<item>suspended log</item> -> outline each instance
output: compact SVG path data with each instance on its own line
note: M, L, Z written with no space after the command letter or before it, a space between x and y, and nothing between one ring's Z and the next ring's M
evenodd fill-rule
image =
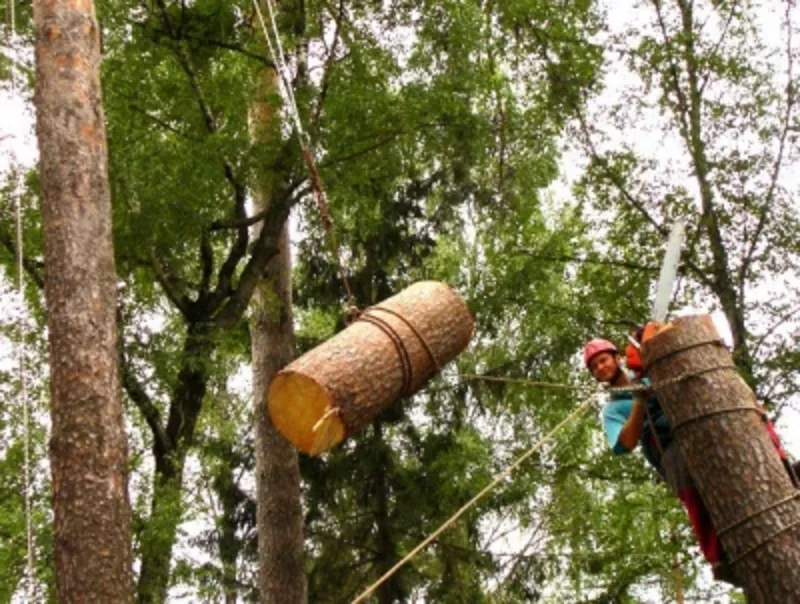
M408 396L418 391L438 369L452 360L467 347L474 330L473 318L461 298L447 284L431 281L417 282L398 294L365 311L355 322L335 336L294 361L275 376L268 389L268 410L276 428L301 450L313 456L331 448L372 421L380 412L402 396Z
M676 442L709 512L734 573L743 586L750 603L800 603L800 500L765 429L763 416L752 391L738 373L709 316L703 315L678 319L671 329L660 332L643 345L643 358L648 376L655 383L676 380L657 389L657 396L673 429Z

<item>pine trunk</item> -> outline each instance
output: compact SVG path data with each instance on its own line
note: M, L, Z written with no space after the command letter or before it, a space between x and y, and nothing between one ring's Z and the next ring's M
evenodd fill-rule
M116 324L116 276L112 243L110 198L107 173L107 152L99 73L99 32L92 1L43 1L34 3L36 43L36 99L46 265L45 292L47 301L50 359L52 436L50 445L54 522L54 556L58 602L131 602L133 594L130 513L127 478L127 447L123 427Z
M288 221L284 225L279 244L279 253L270 260L262 280L253 295L251 328L256 456L256 485L260 602L268 604L305 604L307 597L304 557L303 522L300 494L300 475L297 451L275 428L268 414L265 400L266 386L277 372L292 360L294 353L291 283L291 264ZM269 143L269 137L279 137L279 121L275 112L277 77L273 70L264 70L259 83L259 93L250 113L251 131L255 140ZM271 198L269 177L262 175L253 191L255 213L268 210Z
M649 376L655 384L685 375L692 376L658 388L656 392L673 429L677 443L714 523L734 572L743 585L749 602L783 604L800 603L800 501L764 426L764 422L753 393L737 372L728 351L721 343L709 316L679 318L673 328L662 332L644 345L643 356Z
M313 455L323 452L372 422L378 414L402 396L408 396L419 390L437 370L452 360L466 348L474 332L474 322L463 300L446 284L431 281L417 283L366 311L359 320L329 340L291 363L270 384L268 400L270 414L277 428L300 449Z

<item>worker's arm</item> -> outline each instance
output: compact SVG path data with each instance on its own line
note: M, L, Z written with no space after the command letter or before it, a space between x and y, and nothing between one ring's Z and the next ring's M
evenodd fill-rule
M632 410L627 420L619 433L618 442L628 450L633 450L638 443L641 436L642 428L646 412L645 407L644 400L638 396L635 396Z

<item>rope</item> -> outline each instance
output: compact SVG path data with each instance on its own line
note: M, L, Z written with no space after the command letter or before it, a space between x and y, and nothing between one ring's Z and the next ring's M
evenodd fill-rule
M16 348L19 377L19 386L23 409L23 437L24 441L23 472L24 507L25 512L27 592L30 601L34 598L36 581L32 521L31 488L30 413L25 372L24 345L25 335L25 325L23 311L25 307L24 294L24 270L22 216L22 211L19 193L14 192L15 205L16 288L19 300L19 319ZM10 16L10 34L12 45L16 30L15 0L9 0ZM12 97L16 92L16 86L13 61L10 67L10 81ZM16 155L12 146L12 164L16 164Z
M722 529L717 531L718 538L724 534L751 520L756 517L765 513L783 504L800 497L800 492L794 492L794 493L768 505L763 508L727 525Z
M401 568L460 518L468 510L537 451L561 429L592 404L594 399L592 395L587 399L546 435L497 476L475 496L466 503L446 521L355 599L352 604L362 602ZM694 372L689 372L648 385L640 384L631 384L624 386L603 388L608 392L640 392L656 390L672 384L716 370L730 368L732 365L720 365ZM589 386L574 385L559 383L535 381L524 379L468 374L461 374L461 378L520 384L532 386L577 391L596 390ZM656 441L663 456L663 450L656 437ZM649 419L651 419L649 412L645 406ZM374 320L374 316L366 315Z
M328 238L332 254L347 295L348 316L356 316L360 313L341 258L341 252L334 230L326 193L315 161L310 137L304 129L290 80L288 76L288 70L277 24L272 0L265 0L269 16L272 36L269 33L257 0L252 0L265 39L270 53L274 61L282 94L288 100L289 112L300 142L304 161L308 169L312 190L312 195L320 213L322 222ZM274 44L271 36L275 37Z
M401 396L411 395L414 383L413 372L413 364L402 337L390 323L374 314L374 311L382 311L399 319L412 331L428 354L438 373L442 367L433 351L420 331L416 329L412 323L398 312L384 307L374 306L362 313L355 319L369 323L380 329L392 342L398 354L403 376L403 384L401 390Z
M437 529L355 599L351 604L357 604L364 601L368 597L381 585L385 582L397 571L453 524L469 509L536 452L560 430L593 404L594 398L590 397L580 405L563 420L508 467L497 475L493 480L476 495L465 504Z
M783 533L788 531L795 527L800 526L800 520L797 520L789 524L776 530L765 538L764 540L748 549L743 553L730 561L728 565L732 566L739 562L750 555L757 550L765 545L769 542Z
M410 395L413 387L413 367L407 350L400 336L392 327L389 323L373 315L362 314L358 319L374 325L387 335L394 345L400 359L401 366L403 377L403 383L400 395L405 396Z
M754 411L763 416L763 412L754 405L749 405L747 406L735 406L719 409L715 409L703 414L688 418L682 421L677 423L671 428L674 433L677 429L689 424L694 423L712 416L742 411Z
M588 392L597 390L597 386L581 385L575 385L563 383L530 380L521 378L511 378L499 376L480 375L472 374L459 374L459 378L467 380L476 380L524 385L528 386L563 390Z
M673 384L717 370L735 368L734 364L724 364L692 372L688 372L650 384L629 384L622 386L601 386L602 391L607 393L624 392L634 393L660 389ZM511 378L499 376L468 374L460 374L459 378L517 384L538 387L584 392L595 391L599 388L595 385L575 385L556 382L538 381L519 378Z
M25 375L24 344L25 332L23 312L24 304L23 250L21 208L19 195L15 195L16 250L17 254L17 290L20 302L17 350L20 394L23 407L24 463L23 481L25 513L27 560L27 570L29 581L29 589L33 589L35 573L33 538L32 529L30 453L30 414Z
M375 310L384 312L392 315L401 320L414 334L422 344L430 358L437 372L441 372L441 365L436 356L429 345L426 340L410 321L399 313L386 307L374 306L367 310L375 311Z

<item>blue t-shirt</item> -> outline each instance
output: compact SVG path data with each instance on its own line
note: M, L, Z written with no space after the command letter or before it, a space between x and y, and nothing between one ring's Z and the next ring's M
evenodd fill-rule
M655 442L653 431L650 426L650 418L652 418L655 428L655 436L661 444L661 449L665 449L672 441L671 429L655 396L647 398L647 408L649 415L644 418L640 442L645 456L650 463L660 472L660 455L659 445ZM619 436L622 429L632 412L634 404L632 392L613 392L610 401L604 405L602 412L603 428L610 447L615 454L625 454L631 452L619 440Z

